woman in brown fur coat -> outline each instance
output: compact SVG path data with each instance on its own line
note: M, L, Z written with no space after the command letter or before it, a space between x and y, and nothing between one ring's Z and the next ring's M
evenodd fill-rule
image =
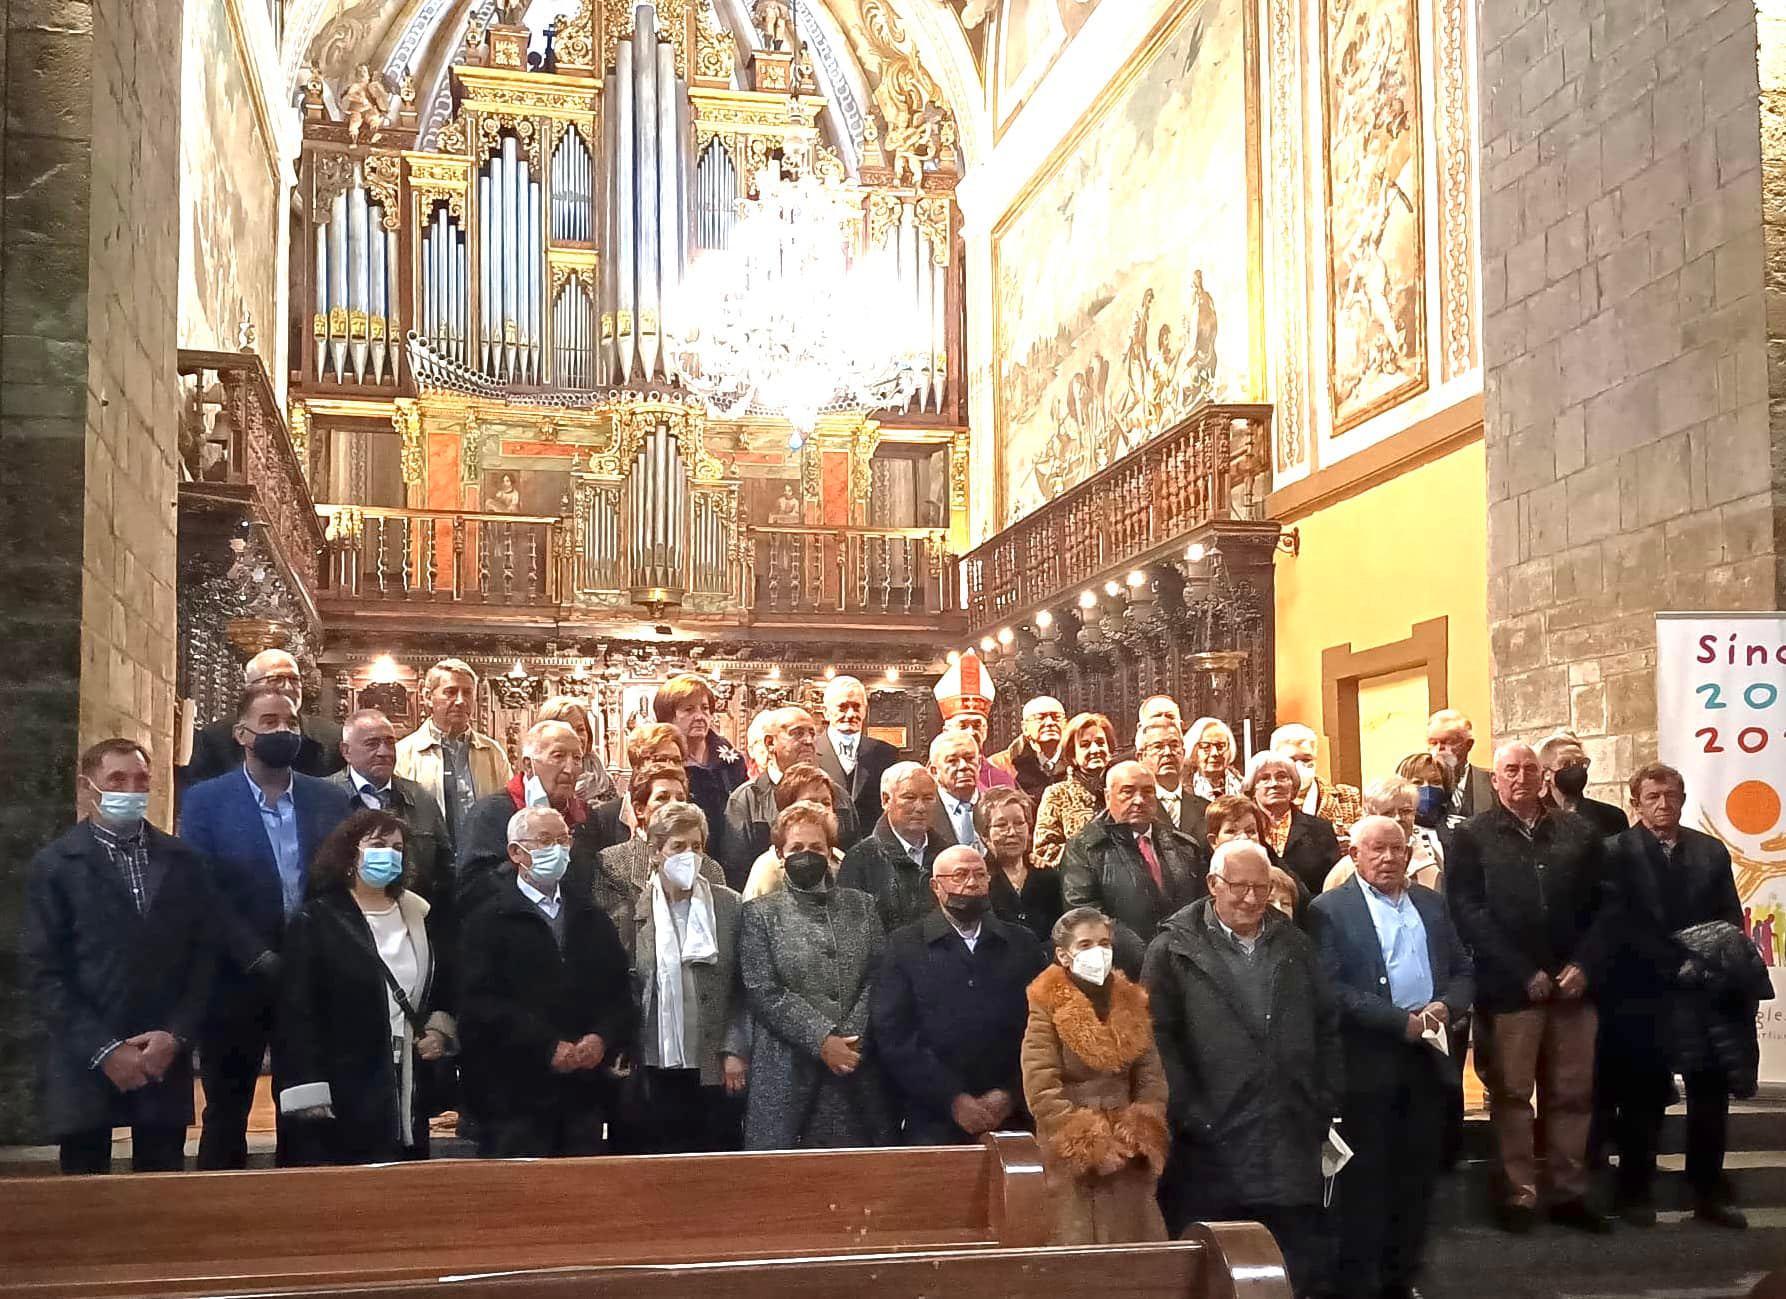
M1166 1123L1167 1081L1155 1043L1145 991L1112 968L1112 930L1109 920L1094 908L1081 907L1064 914L1052 931L1055 961L1028 989L1029 1017L1020 1057L1026 1103L1035 1118L1055 1214L1053 1244L1108 1244L1166 1240L1168 1234L1154 1194L1170 1146Z

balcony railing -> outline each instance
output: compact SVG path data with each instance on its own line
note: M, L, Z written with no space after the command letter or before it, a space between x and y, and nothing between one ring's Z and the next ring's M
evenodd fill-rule
M1184 422L1146 443L986 541L963 559L969 626L973 634L1170 552L1197 529L1222 520L1260 520L1269 488L1271 406L1258 404L1207 404L1193 411Z
M556 605L560 598L562 520L552 517L320 504L315 511L327 524L330 558L325 593L338 598L524 606Z
M753 608L760 615L944 616L959 609L954 563L946 559L944 530L925 529L765 526L748 529L754 556Z
M220 352L180 349L178 367L186 398L180 440L183 500L245 511L265 529L278 556L310 600L317 588L325 536L273 390L259 357L252 352Z

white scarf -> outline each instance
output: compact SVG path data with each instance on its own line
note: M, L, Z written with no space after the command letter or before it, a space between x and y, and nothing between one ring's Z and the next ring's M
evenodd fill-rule
M649 883L654 933L654 990L656 1009L658 1068L698 1068L698 1046L688 1041L685 1007L693 973L684 967L702 964L712 965L718 962L717 928L710 884L697 876L690 900L685 933L679 936L660 872L654 870Z

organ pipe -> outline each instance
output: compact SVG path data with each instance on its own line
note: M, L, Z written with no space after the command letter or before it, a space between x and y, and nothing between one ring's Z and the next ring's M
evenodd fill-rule
M397 233L385 230L385 210L365 184L365 175L357 163L345 185L329 199L325 217L314 228L313 335L315 343L314 375L318 380L330 376L336 381L379 385L398 382L399 295Z
M611 247L617 263L616 279L617 297L614 304L618 374L613 377L624 383L632 381L636 354L636 298L637 250L635 236L636 141L634 135L635 94L633 72L634 43L622 41L617 47L612 100L616 115L613 204L617 217Z

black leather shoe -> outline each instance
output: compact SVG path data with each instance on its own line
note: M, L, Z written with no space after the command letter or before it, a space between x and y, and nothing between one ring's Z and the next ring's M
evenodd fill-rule
M1695 1209L1695 1218L1702 1222L1727 1229L1742 1230L1748 1228L1748 1221L1744 1213L1731 1204L1718 1201L1702 1201Z
M1657 1223L1657 1212L1651 1203L1635 1201L1620 1205L1618 1215L1626 1225L1638 1228L1653 1228Z
M1613 1230L1613 1220L1590 1207L1584 1199L1559 1202L1549 1208L1550 1220L1559 1225L1596 1234L1605 1234Z
M1532 1231L1536 1223L1536 1212L1531 1206L1502 1204L1497 1206L1495 1213L1497 1224L1503 1231L1514 1234L1526 1234Z

